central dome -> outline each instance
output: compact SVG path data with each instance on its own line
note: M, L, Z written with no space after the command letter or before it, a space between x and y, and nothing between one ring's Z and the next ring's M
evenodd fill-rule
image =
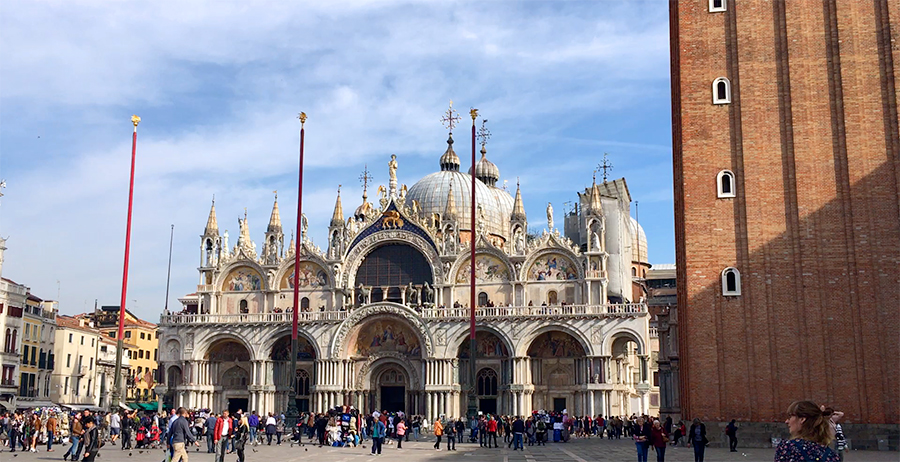
M452 191L455 204L459 230L471 230L471 188L472 176L461 172L445 170L427 175L418 181L409 189L405 200L407 204L414 200L418 203L422 214L427 217L434 213L444 215L449 190L452 183ZM510 211L500 205L495 194L487 185L476 179L475 184L476 207L480 205L484 210L487 232L506 237Z

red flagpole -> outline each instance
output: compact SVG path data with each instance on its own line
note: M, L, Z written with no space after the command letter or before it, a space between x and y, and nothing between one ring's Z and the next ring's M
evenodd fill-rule
M131 166L130 177L126 234L122 284L118 331L117 339L122 339L124 334L124 321L126 309L127 287L130 249L130 240L132 220L133 198L135 169L136 151L137 127L141 119L136 116L132 116L132 120L134 128L133 135Z
M477 116L477 109L472 109L470 113L473 122L471 131L472 135L471 145L472 149L471 198L470 257L470 341L475 342L476 317L475 272L476 221L476 174L475 170L476 154L476 130L475 123ZM474 358L474 349L470 353L470 357Z
M116 361L114 373L114 387L110 405L110 409L116 409L121 401L122 380L121 373L122 367L124 344L124 326L126 309L127 291L128 272L130 251L130 240L132 219L136 150L137 128L140 121L140 117L133 115L131 119L133 124L132 152L130 177L126 232L123 271L122 285L118 323Z
M299 165L298 195L297 222L296 228L297 232L297 241L295 253L293 285L292 342L296 342L298 335L299 288L299 279L300 245L303 239L302 232L302 194L303 172L304 155L305 127L306 114L302 112L298 117L301 121L300 140Z
M302 195L304 151L306 113L302 112L297 116L301 120L300 139L297 217L297 243L295 247L293 283L293 297L291 343L290 371L291 391L286 416L286 420L290 427L294 428L299 417L299 413L296 406L297 389L295 373L297 365L298 343L299 295L299 274L300 252L303 237L302 226Z

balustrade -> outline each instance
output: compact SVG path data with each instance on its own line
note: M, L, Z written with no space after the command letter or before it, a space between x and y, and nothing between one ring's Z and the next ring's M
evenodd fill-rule
M594 317L628 317L637 316L647 313L647 305L642 303L624 304L578 305L485 307L476 308L475 318L541 317L549 316ZM160 325L224 324L291 323L293 314L289 312L273 313L215 314L167 314L160 317ZM419 310L419 314L425 319L469 319L471 310L466 307L450 308L428 308ZM299 322L343 321L349 316L349 311L300 311L298 315Z

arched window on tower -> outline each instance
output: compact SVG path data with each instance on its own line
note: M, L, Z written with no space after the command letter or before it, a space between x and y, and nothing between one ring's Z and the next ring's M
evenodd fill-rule
M722 271L722 292L724 296L737 296L741 295L741 281L739 272L736 268L730 267Z
M632 277L637 277L637 269L634 267L632 267Z
M713 93L713 104L726 104L731 103L731 88L730 81L725 77L719 77L713 81L712 89Z
M310 307L310 302L308 297L303 297L300 302L301 312L305 312L309 311Z
M729 170L722 170L717 175L716 181L717 185L717 198L735 198L735 178L734 173Z
M488 305L488 295L484 292L480 292L478 295L478 306L480 307L484 307Z

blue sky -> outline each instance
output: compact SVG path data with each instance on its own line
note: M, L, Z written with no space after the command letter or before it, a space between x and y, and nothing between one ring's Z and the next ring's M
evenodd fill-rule
M546 227L545 205L552 202L560 223L565 201L575 201L577 190L590 184L592 172L606 151L614 167L611 177L626 177L648 237L651 263L672 263L674 258L667 2L661 2L346 1L316 2L3 2L0 14L0 177L8 182L0 203L0 235L9 238L2 276L27 285L41 298L60 299L61 312L71 314L119 301L128 188L132 113L140 116L128 306L139 315L154 321L164 305L170 224L176 225L170 303L197 288L200 239L214 193L220 227L236 239L238 218L247 207L253 238L260 244L271 209L273 190L277 190L285 229L295 222L299 111L308 113L304 204L313 240L322 247L339 183L346 212L360 203L359 175L367 163L377 185L387 183L389 155L398 155L400 182L410 185L437 169L447 135L439 120L450 98L463 115L474 105L484 116L493 135L486 149L513 191L519 177L530 228ZM466 129L459 129L456 147L468 171Z

